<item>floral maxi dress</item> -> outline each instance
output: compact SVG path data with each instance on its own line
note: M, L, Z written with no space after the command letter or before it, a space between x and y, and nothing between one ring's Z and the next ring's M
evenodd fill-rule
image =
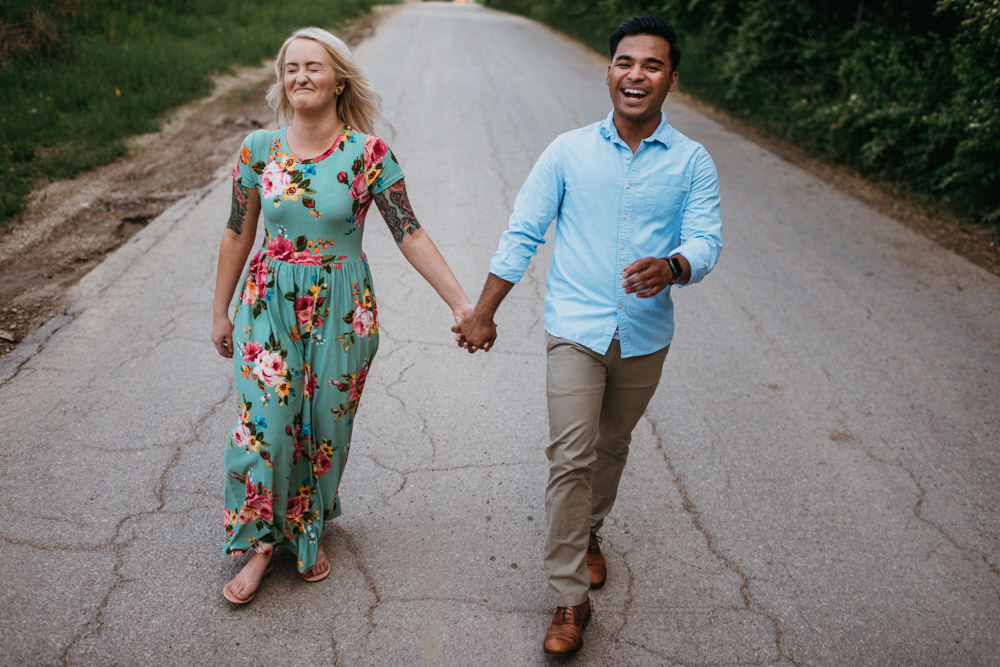
M252 259L239 294L234 323L235 394L239 416L227 442L225 457L225 553L238 554L265 544L287 547L297 554L299 572L313 567L324 523L340 514L339 484L350 446L353 420L378 343L377 309L368 264L362 250L363 221L374 195L403 177L400 167L382 139L345 127L323 156L300 160L286 147L285 130L252 132L244 141L233 176L241 185L258 190L265 223L265 242Z

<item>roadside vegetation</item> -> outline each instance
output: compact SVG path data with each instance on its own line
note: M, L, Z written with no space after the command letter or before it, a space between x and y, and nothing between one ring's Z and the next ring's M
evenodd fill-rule
M5 181L0 193L0 231L24 208L29 193L51 180L69 177L110 161L124 153L128 136L155 130L167 110L211 92L211 75L239 65L255 65L273 55L292 29L312 24L335 30L371 8L377 0L243 0L234 3L227 0L0 0L0 151L0 169ZM178 163L177 169L192 168Z
M869 178L892 184L922 204L943 206L964 220L985 225L1000 234L1000 0L780 0L482 0L490 6L527 15L575 37L606 55L608 34L626 17L639 14L657 14L675 25L683 55L680 70L683 89L773 135L796 144L812 154L852 168Z

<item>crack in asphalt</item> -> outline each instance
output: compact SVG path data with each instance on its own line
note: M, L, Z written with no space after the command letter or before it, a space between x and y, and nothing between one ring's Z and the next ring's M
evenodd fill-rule
M828 439L836 445L845 446L860 452L871 460L882 465L896 468L907 474L916 489L915 495L916 499L912 507L913 516L919 521L935 529L941 537L959 551L977 557L995 575L1000 576L1000 565L990 561L987 555L974 547L963 545L940 525L923 515L923 507L926 496L926 490L912 470L900 461L886 459L876 454L863 444L846 425L846 416L842 415L838 422L838 426L843 430L830 433ZM883 439L883 444L888 446L889 442Z
M628 559L632 552L630 548L629 550L620 553L621 558L626 571L626 594L625 601L622 608L622 621L619 627L612 635L613 641L619 641L620 637L628 623L628 619L634 599L634 590L635 578L634 573Z
M345 546L354 559L357 567L364 579L367 587L374 598L366 613L366 618L368 625L368 637L378 628L374 618L375 609L382 603L382 597L375 582L375 578L371 573L360 550L349 533L339 526L332 524L330 529L342 538Z
M401 476L402 480L397 489L387 496L383 495L380 491L379 495L382 497L383 501L387 501L402 492L406 485L408 480L408 473L397 469L382 463L374 456L370 454L362 454L361 456L372 461L376 466Z
M182 456L182 450L187 446L201 440L200 429L221 407L229 402L232 385L224 397L209 407L193 425L191 431L192 437L183 442L177 443L171 456L160 475L154 495L159 503L156 508L126 515L116 525L113 536L108 546L92 549L96 551L109 551L114 555L115 561L111 574L113 581L100 602L95 606L92 618L81 625L61 653L60 662L64 665L70 665L69 654L73 649L85 636L103 631L104 627L104 613L112 597L119 588L134 581L118 573L125 564L123 553L138 535L133 535L126 540L121 540L122 531L129 522L149 516L161 514L166 504L165 495L167 487L167 478L176 467ZM185 514L198 511L198 507L176 513Z
M800 664L784 645L784 631L777 617L765 609L751 592L751 580L741 566L719 549L715 538L703 523L699 510L691 498L680 472L676 467L667 451L656 421L647 414L643 418L650 424L656 447L660 452L672 476L676 488L681 497L683 510L688 513L695 528L703 537L709 552L740 578L740 593L747 611L761 615L769 621L774 629L774 643L779 655L796 666Z
M0 389L4 388L18 378L27 363L31 361L45 350L46 346L53 337L74 322L78 315L65 312L53 317L48 324L52 328L46 331L44 326L35 333L41 333L41 340L36 343L32 340L25 340L12 351L0 366L0 372L6 373L6 377L0 382ZM19 352L24 345L34 345L34 349L26 353L20 361L12 363L8 360Z

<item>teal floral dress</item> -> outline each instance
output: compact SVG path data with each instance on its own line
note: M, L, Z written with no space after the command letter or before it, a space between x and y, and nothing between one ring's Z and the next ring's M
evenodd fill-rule
M286 547L297 554L299 572L313 567L325 522L341 514L338 488L350 448L353 421L378 343L379 324L371 276L362 247L363 222L374 195L404 177L400 167L382 139L345 127L323 156L300 160L288 150L284 129L252 132L244 141L233 176L241 185L259 192L265 224L265 242L252 259L239 294L234 323L235 391L238 417L227 442L225 457L225 553L238 554L265 544Z

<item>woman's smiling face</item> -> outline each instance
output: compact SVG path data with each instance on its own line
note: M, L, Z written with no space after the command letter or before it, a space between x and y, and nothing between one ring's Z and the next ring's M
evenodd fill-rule
M299 38L292 41L286 49L283 70L283 82L285 93L290 104L296 113L323 110L336 103L337 90L340 85L332 59L323 46L312 39Z

